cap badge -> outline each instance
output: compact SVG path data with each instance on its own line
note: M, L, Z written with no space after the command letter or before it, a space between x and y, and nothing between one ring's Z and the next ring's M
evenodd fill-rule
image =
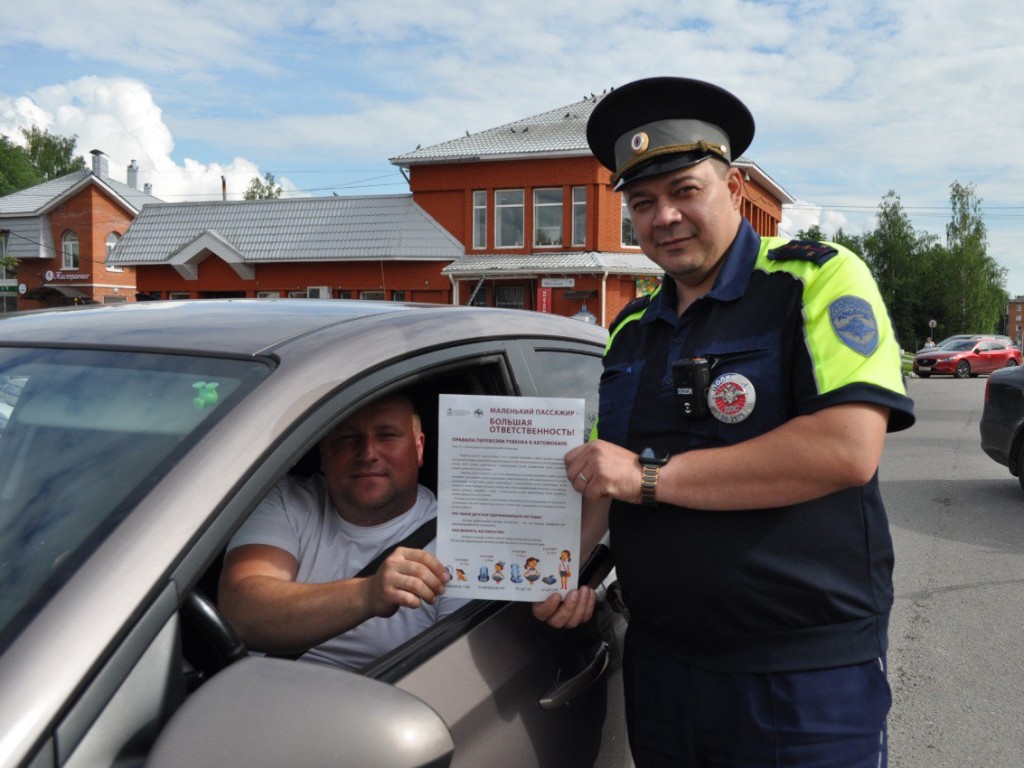
M644 131L640 131L633 136L631 140L631 145L632 151L636 154L641 154L648 149L650 141L648 134Z
M707 398L710 411L715 418L724 423L735 424L743 421L749 417L754 410L756 395L753 384L747 377L737 373L727 373L716 378L709 387Z

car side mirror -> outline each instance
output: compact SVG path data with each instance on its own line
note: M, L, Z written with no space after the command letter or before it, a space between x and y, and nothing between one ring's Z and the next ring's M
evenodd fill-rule
M448 767L455 748L449 730L438 714L422 701L395 687L363 676L323 665L279 659L251 657L241 660L218 673L187 699L164 728L146 762L146 768L216 765L220 768L279 768L283 766L379 766L383 768Z

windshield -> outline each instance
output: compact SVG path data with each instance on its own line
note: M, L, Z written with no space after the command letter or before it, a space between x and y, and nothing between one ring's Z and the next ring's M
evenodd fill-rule
M8 644L19 630L150 488L161 479L187 449L270 371L264 364L253 361L102 351L0 348L0 650Z
M977 343L975 340L967 340L965 341L953 342L943 347L944 351L951 351L951 352L972 350Z

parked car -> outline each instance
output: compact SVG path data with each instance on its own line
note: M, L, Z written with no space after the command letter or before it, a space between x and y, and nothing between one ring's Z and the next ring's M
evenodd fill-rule
M924 352L938 348L944 348L958 341L987 339L999 341L1007 346L1011 347L1020 348L1018 344L1008 336L991 334L960 334L948 337L936 343L931 347L924 347L918 350L919 353Z
M950 375L960 378L971 377L1008 367L1020 366L1022 358L1021 351L1004 343L986 338L955 341L919 352L914 357L913 372L924 378L933 375Z
M981 447L987 455L997 462L1009 468L1011 474L1017 477L1024 490L1024 368L1019 367L1011 370L996 371L986 382L983 411L980 423Z
M439 393L580 397L592 423L606 331L575 320L530 312L354 301L207 301L140 304L15 314L0 320L0 378L9 410L0 441L0 766L347 766L628 765L617 652L625 621L604 598L614 576L606 543L596 548L580 577L598 588L603 619L571 631L556 631L534 619L526 602L471 601L452 616L356 673L299 661L248 656L215 606L216 575L227 541L270 488L286 473L300 470L331 426L380 394L402 387L419 399L426 434L436 435ZM436 450L429 451L420 482L437 488Z

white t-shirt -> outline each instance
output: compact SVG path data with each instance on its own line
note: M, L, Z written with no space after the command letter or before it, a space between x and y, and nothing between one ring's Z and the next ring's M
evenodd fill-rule
M437 513L435 495L428 489L419 485L416 502L408 512L381 525L368 527L351 524L340 517L330 500L323 475L308 478L285 477L271 491L231 540L228 550L252 543L273 546L290 553L299 563L296 582L323 583L353 577L386 548L401 541ZM300 659L330 663L350 669L358 669L429 627L464 604L467 600L441 597L434 606L425 603L418 609L402 607L390 618L375 617L308 651ZM424 549L434 554L436 541L432 541Z

